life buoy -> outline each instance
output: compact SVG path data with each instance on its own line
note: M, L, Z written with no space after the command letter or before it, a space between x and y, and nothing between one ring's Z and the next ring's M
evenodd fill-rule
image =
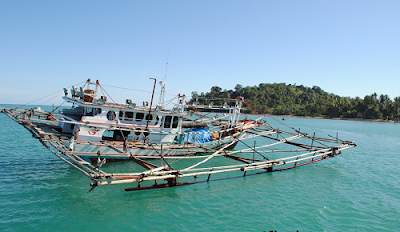
M96 128L91 126L90 128L89 126L89 129L88 134L91 135L95 135L97 133L97 129ZM94 131L91 131L92 128L94 128Z

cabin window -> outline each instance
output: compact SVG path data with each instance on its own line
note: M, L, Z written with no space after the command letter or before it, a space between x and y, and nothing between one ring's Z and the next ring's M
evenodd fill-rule
M164 128L170 128L171 124L172 116L166 116L164 122Z
M134 112L125 112L125 118L124 116L125 120L132 120L134 116Z
M130 112L119 111L119 119L122 120L128 120L133 118L131 117L130 116L134 115L132 114L134 113Z
M124 138L127 138L130 132L129 131L113 130L106 130L103 134L102 139L105 140L123 141L124 141Z
M144 117L144 113L137 113L136 116L136 121L142 121Z
M157 125L159 121L159 116L156 116L156 121L154 125Z
M115 120L116 117L115 112L111 111L108 111L107 114L107 119L110 121Z
M85 116L94 116L100 114L102 112L101 108L95 108L90 107L86 108Z
M114 131L106 130L103 134L102 139L105 140L112 140L114 136Z
M178 127L179 117L175 116L173 119L172 128L177 128Z
M119 114L119 119L122 120L127 120L129 121L133 119L134 113L135 112L126 112L120 111Z
M93 108L89 108L91 107L87 108L86 108L85 112L85 116L93 116Z

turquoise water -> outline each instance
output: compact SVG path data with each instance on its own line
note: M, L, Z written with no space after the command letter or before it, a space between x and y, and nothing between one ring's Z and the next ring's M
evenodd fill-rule
M120 185L99 187L88 193L90 180L57 158L49 151L25 129L4 115L0 113L0 171L2 175L0 183L0 231L267 231L271 230L284 231L394 231L400 229L400 124L386 123L297 118L289 118L283 122L306 131L313 127L317 132L336 136L337 131L341 139L354 141L359 145L355 148L344 151L342 155L321 162L291 170L170 188L131 192L125 192L124 187L137 187L133 185ZM279 118L270 122L283 128Z

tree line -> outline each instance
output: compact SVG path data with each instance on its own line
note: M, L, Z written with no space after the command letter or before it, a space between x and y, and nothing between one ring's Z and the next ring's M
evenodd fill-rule
M331 93L327 93L318 86L308 87L282 83L276 83L270 84L266 83L262 83L257 86L250 86L244 87L238 83L233 90L223 90L217 86L213 86L209 92L204 93L192 92L191 104L195 103L199 105L207 105L212 104L217 105L232 104L232 100L240 97L244 97L246 104L245 113L258 114L290 115L301 116L341 117L348 118L396 120L400 118L399 108L400 110L400 96L396 97L392 100L388 95L378 95L374 93L363 98L358 97L354 98L348 97L342 97Z

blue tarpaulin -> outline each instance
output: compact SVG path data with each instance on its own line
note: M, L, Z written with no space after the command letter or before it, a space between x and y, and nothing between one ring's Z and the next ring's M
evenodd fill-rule
M212 136L209 130L204 128L192 128L184 131L185 135L185 142L191 143L200 144L207 142L212 141Z

